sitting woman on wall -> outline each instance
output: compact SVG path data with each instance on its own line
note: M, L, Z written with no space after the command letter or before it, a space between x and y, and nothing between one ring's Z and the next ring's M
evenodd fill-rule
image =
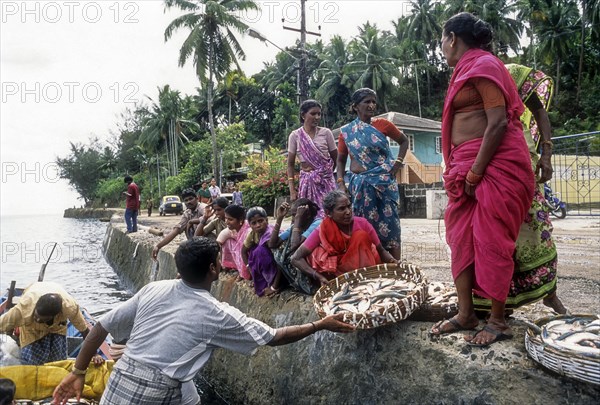
M317 217L320 208L313 202L305 198L300 198L291 205L292 226L282 233L272 232L269 243L269 247L276 250L274 256L284 275L292 287L299 291L309 294L314 293L315 289L312 279L308 277L291 264L290 257L312 232L316 230L321 223L322 219ZM274 226L274 230L278 231L284 218L290 210L290 204L285 202L278 208L276 222Z
M243 260L251 274L254 281L254 288L257 295L262 297L265 293L268 296L278 293L281 274L276 263L272 252L267 245L274 227L268 224L268 217L266 211L261 207L254 207L249 209L246 218L251 228L251 230L245 240L242 249L242 256Z
M384 249L374 228L365 218L353 216L351 203L346 194L338 189L327 194L323 201L323 206L326 216L318 229L310 235L302 245L296 250L291 260L292 264L317 281L322 285L342 274L360 268L383 263L397 263L397 261L388 251Z
M222 265L224 269L237 270L239 275L238 281L245 279L251 281L252 277L245 264L242 258L242 250L243 244L247 236L251 229L246 219L246 212L243 206L233 204L225 207L224 215L227 228L220 232L217 238L217 242L221 245L222 259Z

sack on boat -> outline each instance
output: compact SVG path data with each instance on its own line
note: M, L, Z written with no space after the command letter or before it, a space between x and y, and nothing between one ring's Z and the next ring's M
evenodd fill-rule
M16 341L9 336L5 334L0 334L0 363L2 366L21 365L21 360L20 349Z
M20 399L41 400L52 396L54 390L71 370L74 363L74 359L48 363L39 366L23 365L8 366L0 368L0 378L9 378L15 383L16 387L15 399ZM90 365L86 374L82 398L98 400L100 399L104 390L114 364L114 361L108 361L100 366Z

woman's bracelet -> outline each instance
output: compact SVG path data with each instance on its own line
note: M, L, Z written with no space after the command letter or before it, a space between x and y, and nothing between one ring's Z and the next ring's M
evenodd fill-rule
M317 330L317 328L315 322L311 322L309 323L313 326L314 330L313 332L314 334Z
M342 183L344 182L344 178L342 177L338 177L336 181L338 183Z
M86 375L87 370L83 370L76 368L73 364L72 369L72 374L77 375L82 375L82 376Z
M550 140L545 140L541 142L541 146L544 147L542 146L548 145L550 149L553 149L553 142Z
M466 179L467 183L468 183L471 185L477 185L483 179L483 175L479 175L474 173L471 168L467 174Z
M398 156L395 161L402 164L404 163L404 158L399 156Z

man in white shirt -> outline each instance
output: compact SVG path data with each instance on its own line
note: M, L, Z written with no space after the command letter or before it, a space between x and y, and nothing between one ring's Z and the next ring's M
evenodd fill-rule
M53 394L54 403L64 404L72 395L80 398L87 368L96 349L110 331L115 340L128 339L126 351L113 369L100 404L160 403L181 404L181 387L191 381L209 359L214 349L222 348L245 354L251 354L261 345L275 346L295 342L322 329L338 332L351 332L355 328L341 321L343 314L334 315L307 324L274 329L227 304L219 301L210 294L211 283L218 279L221 268L219 246L216 241L203 237L197 237L180 244L174 259L182 279L158 281L148 284L129 300L102 317L96 324L86 339L71 372L62 381ZM177 344L173 344L173 336L177 336Z

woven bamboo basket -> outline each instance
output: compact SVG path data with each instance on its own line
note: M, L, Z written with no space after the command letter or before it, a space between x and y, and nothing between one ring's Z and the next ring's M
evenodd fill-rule
M427 298L419 308L413 313L409 317L410 320L420 321L435 322L442 320L451 318L458 313L458 302L456 301L445 300L434 304L432 302L435 297L427 293ZM443 293L455 291L455 286L451 283L443 283L447 289Z
M548 344L544 342L538 332L531 327L529 327L525 335L525 345L528 353L534 360L543 366L559 374L581 381L597 385L600 385L600 355L593 353L580 353L564 347ZM595 320L600 318L596 315L584 314L578 314L576 315L562 315L542 318L536 321L535 325L541 327L550 321L563 319L580 318Z
M344 313L344 321L355 325L357 329L369 329L404 320L422 304L426 297L427 282L417 267L406 263L399 264L383 264L355 270L344 274L331 281L328 285L322 286L315 295L313 300L317 314L322 318L327 315L323 308L323 304L347 283L352 286L363 280L370 279L375 280L383 278L401 279L414 282L418 286L405 297L397 300L383 309L370 309L363 313Z

